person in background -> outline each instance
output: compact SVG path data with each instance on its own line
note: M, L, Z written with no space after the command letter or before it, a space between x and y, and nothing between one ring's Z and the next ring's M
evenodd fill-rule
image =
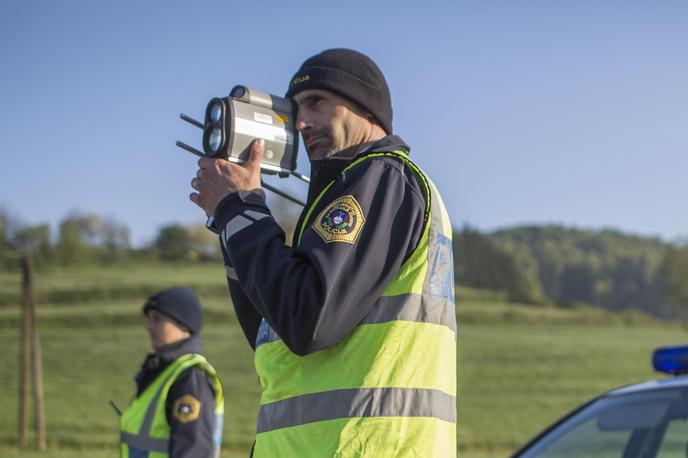
M180 287L173 287L152 295L143 306L143 312L146 318L146 329L150 335L153 352L148 354L135 378L137 386L136 396L121 417L121 457L126 458L214 458L219 456L224 409L222 386L215 370L203 356L203 345L199 335L203 322L202 306L195 294L188 289Z

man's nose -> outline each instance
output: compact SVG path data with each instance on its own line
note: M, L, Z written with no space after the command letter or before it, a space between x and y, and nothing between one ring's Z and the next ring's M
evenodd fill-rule
M312 125L307 119L306 117L300 114L298 114L296 120L295 127L299 132L303 132L305 130L309 129Z

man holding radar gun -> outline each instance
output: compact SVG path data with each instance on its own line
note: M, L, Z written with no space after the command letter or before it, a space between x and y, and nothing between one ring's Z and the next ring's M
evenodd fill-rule
M239 322L255 354L255 364L262 389L253 457L456 457L456 325L450 222L435 184L409 159L409 146L392 131L392 109L389 89L381 70L369 57L349 49L329 49L306 60L291 80L284 99L237 86L227 98L210 100L203 127L204 148L190 198L209 216L209 227L220 235L230 292ZM294 175L298 131L301 135L311 163L309 192L290 247L285 242L285 235L270 213L262 187L260 171Z

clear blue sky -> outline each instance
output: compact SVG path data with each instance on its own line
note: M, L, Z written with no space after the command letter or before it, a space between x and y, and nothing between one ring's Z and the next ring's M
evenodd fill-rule
M370 55L384 70L392 91L396 131L413 147L412 158L431 175L443 194L455 227L467 223L485 230L521 224L553 223L592 229L607 227L671 240L688 236L688 191L688 2L680 0L646 1L470 1L422 2L374 1L320 2L202 1L125 1L109 2L0 0L0 205L28 224L47 222L54 226L71 211L94 212L129 225L134 243L148 242L163 224L204 222L201 210L188 200L196 159L173 145L176 139L200 146L200 131L178 119L180 111L201 119L206 102L240 84L282 95L291 76L305 58L329 47L351 47ZM305 188L290 178L285 186L304 196ZM302 148L298 169L308 173L308 162Z

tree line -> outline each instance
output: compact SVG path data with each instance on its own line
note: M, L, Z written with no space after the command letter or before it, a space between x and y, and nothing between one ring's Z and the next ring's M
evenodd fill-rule
M20 257L25 253L31 253L35 265L39 268L49 266L68 266L95 263L111 263L135 260L158 261L214 261L222 259L217 237L201 224L182 225L178 224L171 224L160 227L154 240L145 246L134 248L131 243L129 227L111 218L104 218L97 214L73 212L65 217L60 223L54 237L48 224L30 225L23 224L6 210L0 208L0 267L6 269L16 269Z
M688 320L688 244L669 243L656 238L635 236L611 230L586 230L547 225L517 227L484 233L467 225L454 232L455 278L459 285L501 291L510 301L532 304L566 306L589 304L611 310L639 310L661 317ZM63 218L53 236L48 224L32 225L23 224L4 209L0 209L0 269L16 269L22 253L31 252L36 267L82 265L93 263L112 263L143 260L154 262L218 262L222 259L217 238L201 224L182 225L171 224L160 227L155 238L147 246L131 247L129 227L111 218L105 218L95 214L74 212ZM295 217L280 207L277 217L288 233L293 231Z
M545 305L572 306L578 304L594 305L610 310L639 310L659 317L688 319L688 245L664 242L660 239L626 234L612 230L586 230L547 225L517 227L484 233L467 226L454 234L455 274L458 283L468 286L503 291L510 301Z

